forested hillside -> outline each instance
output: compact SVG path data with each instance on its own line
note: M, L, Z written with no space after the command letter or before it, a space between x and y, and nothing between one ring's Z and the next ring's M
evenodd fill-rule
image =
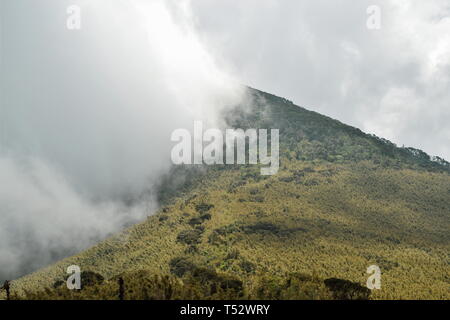
M261 176L258 165L191 167L176 166L160 184L159 199L163 206L155 215L77 255L12 282L11 290L14 298L53 299L117 299L121 290L119 282L123 281L123 295L125 299L219 299L223 298L264 299L450 299L450 164L441 158L432 158L422 151L411 148L399 148L392 143L293 104L287 100L249 88L249 96L246 103L224 114L229 126L237 128L280 128L280 171L273 176ZM64 284L66 267L73 264L80 265L85 280L82 291L69 291ZM382 271L382 288L370 292L365 286L368 276L366 267L376 264Z

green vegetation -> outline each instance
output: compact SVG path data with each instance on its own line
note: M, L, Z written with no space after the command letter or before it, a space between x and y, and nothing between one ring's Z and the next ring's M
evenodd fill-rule
M280 171L274 176L261 176L258 166L175 167L161 183L159 199L165 205L157 214L81 253L11 283L13 298L52 299L118 299L118 277L125 281L125 299L379 299L450 299L450 293L450 165L441 158L432 159L422 151L410 148L399 148L387 141L294 105L286 100L251 89L249 103L226 115L230 125L239 128L280 128ZM89 271L89 281L80 292L68 291L60 282L66 278L65 268L73 264L79 265L83 271ZM367 267L374 264L380 266L382 273L382 289L370 292L365 288Z

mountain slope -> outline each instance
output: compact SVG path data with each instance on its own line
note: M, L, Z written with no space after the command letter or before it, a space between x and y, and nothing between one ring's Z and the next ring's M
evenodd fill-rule
M318 299L355 297L332 284L334 278L350 281L361 298L369 296L364 288L368 275L365 270L371 265L378 265L382 272L382 289L373 291L369 297L376 299L449 298L450 200L450 166L444 159L432 159L420 150L398 147L386 140L366 134L357 129L294 105L287 100L249 88L247 103L224 115L229 125L238 128L280 128L280 171L274 176L261 176L258 166L212 166L202 170L198 168L178 167L160 184L160 201L165 205L157 214L77 255L66 259L14 282L13 287L18 294L28 290L30 298L116 298L118 276L125 278L128 298L218 298L225 297ZM64 279L66 266L77 264L84 271L92 271L107 279L77 293L69 292L64 286L44 292L43 288L51 288ZM158 288L171 286L171 294L156 295ZM204 286L219 283L219 289L211 286L205 293Z

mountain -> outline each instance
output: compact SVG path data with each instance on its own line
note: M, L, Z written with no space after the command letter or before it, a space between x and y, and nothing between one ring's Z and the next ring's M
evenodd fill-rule
M241 298L258 299L449 299L450 199L450 164L441 158L432 158L422 151L411 148L400 148L388 141L295 105L288 100L253 89L248 89L248 99L244 103L223 115L229 126L237 128L280 128L280 169L276 175L261 176L259 165L177 166L161 181L158 198L163 205L156 214L83 252L13 282L12 291L15 298L49 299L117 299L120 291L119 280L124 282L124 298L151 299ZM82 271L83 289L78 292L70 291L63 285L67 275L65 271L69 265L79 265ZM370 291L366 288L367 268L375 264L381 268L381 289Z

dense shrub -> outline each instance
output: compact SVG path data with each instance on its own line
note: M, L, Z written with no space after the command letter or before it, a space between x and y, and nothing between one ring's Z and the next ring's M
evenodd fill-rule
M210 204L202 203L201 204L197 204L195 207L197 212L201 213L199 214L204 214L208 212L210 209L214 208L214 205Z
M331 290L335 299L342 300L368 300L370 296L370 291L368 288L364 287L357 283L346 280L334 278L324 280L325 285Z
M197 244L201 242L201 238L203 231L204 230L198 229L194 229L190 230L185 230L180 232L177 237L177 242L184 243L190 245L192 245Z
M173 259L169 262L169 264L170 272L175 275L179 277L183 277L186 273L191 272L196 268L195 264L194 264L186 258L184 257L177 257Z

